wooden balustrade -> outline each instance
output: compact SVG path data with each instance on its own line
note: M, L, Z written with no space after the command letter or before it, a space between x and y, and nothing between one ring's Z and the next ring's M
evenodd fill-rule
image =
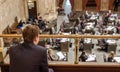
M65 35L60 34L56 35L42 34L40 34L39 37L42 38L118 38L119 40L120 36L120 35L81 35L77 34ZM0 37L4 38L5 37L11 37L15 38L22 37L22 35L20 34L0 34Z
M100 64L96 63L88 63L82 62L84 63L74 64L64 64L66 63L62 64L49 64L50 69L51 68L53 68L54 71L57 72L120 72L120 65L119 64L105 63L98 63Z
M57 62L52 63L54 64L49 64L49 68L51 68L55 71L53 72L120 72L120 65L119 64L111 63L98 63L100 64L96 63L85 63L85 62L77 64L67 63L61 62L63 63L59 62L60 63ZM0 65L1 67L1 71L4 72L9 72L9 64L2 64Z
M75 51L74 49L75 53L74 52L75 56L75 58L74 56L75 60L74 63L64 62L59 62L49 63L49 67L54 69L55 72L120 72L120 64L118 63L103 63L89 62L91 63L85 62L79 62L78 59L78 48L79 48L78 46L79 38L115 38L119 39L120 37L120 35L114 35L116 36L112 35L78 35L78 34L64 35L60 34L62 35L48 35L46 34L42 35L44 34L38 36L41 38L73 38L75 41ZM0 38L10 37L19 38L17 37L22 37L22 35L20 34L2 34L1 33ZM2 72L9 72L9 64L0 64ZM0 51L2 51L1 49Z

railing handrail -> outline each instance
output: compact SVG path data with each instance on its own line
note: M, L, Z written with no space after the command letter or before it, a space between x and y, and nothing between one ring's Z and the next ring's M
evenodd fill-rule
M44 34L40 34L39 37L42 38L74 38L75 40L75 50L74 48L75 59L74 64L78 64L79 63L78 58L78 54L79 44L78 46L79 42L79 38L118 38L116 39L120 38L120 35L84 35L76 34L66 35L60 34L54 35ZM23 36L20 34L0 34L0 37L4 38L9 37L18 38Z
M81 35L77 34L65 35L60 34L56 35L42 34L40 34L39 37L42 38L120 38L120 35ZM18 37L22 37L22 35L20 34L0 34L0 37L4 37L2 38L7 37L16 37L14 38Z

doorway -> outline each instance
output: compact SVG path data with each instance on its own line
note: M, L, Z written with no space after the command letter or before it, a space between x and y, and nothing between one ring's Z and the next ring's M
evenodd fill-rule
M86 10L91 11L96 11L96 9L97 5L95 0L88 0L87 4L86 5Z
M37 8L36 1L30 1L32 2L27 2L28 8L28 18L34 20L36 17L37 19Z
M86 7L90 7L88 6L92 7L95 7L96 5L96 4L95 0L88 0L88 4L87 2Z

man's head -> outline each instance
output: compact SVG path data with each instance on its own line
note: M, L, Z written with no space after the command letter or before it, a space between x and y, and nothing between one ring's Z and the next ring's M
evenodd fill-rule
M32 43L37 44L39 40L39 36L38 38L39 32L39 28L37 26L33 25L30 25L26 26L23 30L22 34L23 36L24 42L28 43Z

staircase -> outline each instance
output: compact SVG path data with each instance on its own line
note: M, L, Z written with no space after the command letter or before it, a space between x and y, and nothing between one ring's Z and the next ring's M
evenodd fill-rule
M88 0L88 2L86 6L94 6L92 7L96 6L96 4L95 0Z

